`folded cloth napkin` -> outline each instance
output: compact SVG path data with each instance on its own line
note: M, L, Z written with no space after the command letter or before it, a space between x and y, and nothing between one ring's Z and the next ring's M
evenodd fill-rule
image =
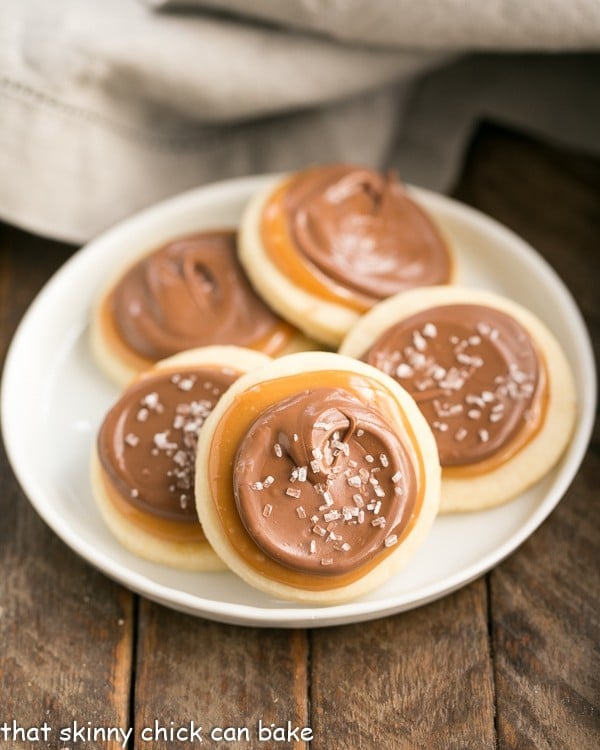
M526 128L582 149L597 149L600 110L595 92L600 71L600 5L597 0L487 0L486 4L459 0L301 0L177 0L103 0L102 4L75 0L5 0L0 6L0 218L52 237L81 242L145 205L200 184L237 175L296 168L314 162L341 160L397 168L405 180L437 189L449 188L476 119L490 117Z

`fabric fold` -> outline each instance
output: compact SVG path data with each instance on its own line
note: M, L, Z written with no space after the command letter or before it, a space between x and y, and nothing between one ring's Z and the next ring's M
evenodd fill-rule
M349 0L345 2L206 0L202 3L117 0L89 4L80 0L6 0L0 7L0 218L58 239L80 242L145 206L195 186L240 175L294 169L318 162L344 161L399 169L402 179L435 189L447 189L456 175L468 137L479 118L490 117L579 148L597 151L600 116L597 93L600 56L592 54L464 54L477 47L520 48L524 26L507 29L524 12L539 19L539 29L529 37L528 49L586 49L598 36L597 1L564 2L544 19L538 10L547 0L530 0L517 4L507 0L478 4L457 1L410 3L405 0ZM453 34L457 24L463 36Z

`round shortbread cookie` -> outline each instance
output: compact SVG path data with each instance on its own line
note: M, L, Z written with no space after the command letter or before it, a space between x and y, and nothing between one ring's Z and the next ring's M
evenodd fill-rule
M273 309L311 337L335 348L362 314L381 299L410 287L453 282L455 274L455 258L435 222L406 192L395 179L365 168L330 165L314 168L276 179L249 201L242 218L239 237L240 260L254 286Z
M277 598L315 604L330 604L355 598L377 587L407 564L431 529L439 506L440 470L434 437L412 398L390 378L369 365L329 352L308 352L281 357L237 380L222 398L206 422L199 438L196 471L197 512L211 545L228 566L249 584Z
M93 448L91 462L91 475L94 498L108 528L124 547L139 557L183 570L217 571L227 569L207 540L197 519L194 496L195 451L197 438L215 395L213 377L225 387L238 376L269 361L269 357L256 351L232 346L215 346L186 351L161 361L133 381L107 415ZM159 506L163 516L149 511L153 504ZM116 445L114 458L106 446ZM121 471L113 468L120 463L125 467ZM111 430L103 437L104 429ZM133 393L133 401L127 401ZM209 392L207 382L212 384Z
M96 300L92 311L90 331L91 346L95 359L104 372L115 382L123 386L138 374L146 370L156 362L182 351L205 346L232 345L247 347L274 356L318 348L317 344L272 311L251 286L237 258L236 233L232 230L211 230L175 238L156 250L141 249L130 258L126 266L116 269Z
M514 498L543 477L557 462L567 446L574 428L576 412L576 393L571 369L556 338L534 314L515 302L492 292L462 287L432 287L400 294L377 305L356 324L340 346L340 353L372 362L376 360L419 399L436 436L442 465L442 495L440 512L480 510L498 505ZM442 345L436 321L447 325L452 316L483 316L468 336L457 335L443 342L449 355L440 369L441 348L435 356L433 347ZM487 357L490 363L500 357L499 351L507 361L518 356L522 365L514 361L492 378L483 375ZM487 309L498 315L499 327L485 323ZM538 371L537 379L525 373L525 362ZM494 445L494 433L501 428L507 433L497 437L498 445ZM483 346L489 347L485 356L481 350ZM424 389L421 398L417 388Z

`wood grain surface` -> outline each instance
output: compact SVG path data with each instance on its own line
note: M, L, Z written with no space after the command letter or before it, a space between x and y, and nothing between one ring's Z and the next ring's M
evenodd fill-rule
M129 699L132 675L133 619L133 595L82 561L56 537L34 512L14 479L2 445L0 453L0 723L17 721L19 728L41 728L45 721L53 730L48 743L6 742L0 730L0 748L8 750L14 747L53 748L76 747L60 738L60 731L105 726L126 727L129 722ZM5 226L0 233L0 355L4 361L8 342L28 304L50 275L72 253L73 248L39 239ZM120 745L117 741L87 746L116 750Z
M223 625L177 613L131 594L76 557L37 517L14 479L3 448L0 452L0 748L117 749L121 741L60 739L59 728L119 727L131 730L130 750L186 748L403 749L505 749L592 750L600 746L600 613L599 427L575 481L553 514L525 544L491 573L450 596L419 609L380 620L341 627L306 630L258 629ZM473 141L454 195L508 225L532 243L561 275L580 305L597 347L600 340L599 270L600 202L600 161L483 123ZM31 299L74 249L6 226L0 228L0 355L3 361L10 338ZM255 732L260 720L265 725L311 727L312 741L259 742ZM156 722L165 730L202 725L204 743L192 739L143 741L141 731ZM53 727L49 742L5 739L1 730L15 721L20 728ZM248 728L249 738L210 740L209 729Z

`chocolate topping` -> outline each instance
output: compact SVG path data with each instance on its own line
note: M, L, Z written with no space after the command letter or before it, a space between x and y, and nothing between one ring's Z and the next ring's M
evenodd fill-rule
M285 193L285 203L291 234L298 249L325 277L374 301L415 286L448 283L451 273L451 262L448 248L430 218L409 198L396 178L391 175L384 176L372 170L344 165L332 165L303 171L293 177Z
M544 386L543 369L535 348L528 334L514 318L499 310L481 305L457 304L432 308L418 313L390 327L362 358L396 379L414 397L435 435L442 466L456 466L472 464L494 456L510 442L528 422L534 422L539 418L540 396Z
M246 278L236 256L236 236L234 231L214 231L178 239L143 258L127 271L112 293L111 306L115 324L120 336L137 354L152 360L157 360L186 349L214 344L231 344L256 348L269 353L275 353L284 347L291 334L291 329L270 310L255 293Z
M411 518L417 497L416 472L406 448L384 416L344 389L318 388L285 398L259 415L238 447L233 478L235 501L243 524L255 543L272 559L293 570L321 575L337 575L354 570L386 548L397 543Z
M161 373L139 380L130 387L108 413L101 427L98 438L98 452L101 464L112 484L124 500L139 509L157 517L175 521L198 522L194 498L195 457L198 431L222 394L239 375L228 368L197 367Z

